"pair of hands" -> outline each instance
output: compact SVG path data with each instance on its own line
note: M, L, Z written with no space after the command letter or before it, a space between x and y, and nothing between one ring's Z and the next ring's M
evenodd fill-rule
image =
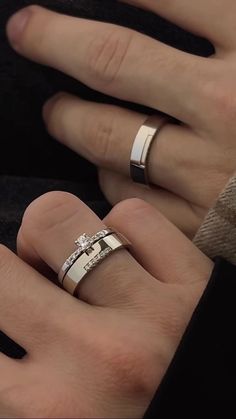
M81 301L76 300L46 279L55 279L55 274L73 249L72 245L77 236L85 231L92 234L103 227L103 223L78 199L67 194L53 193L40 198L27 209L18 238L18 257L2 246L0 250L1 289L0 300L0 328L27 350L28 356L22 361L11 360L1 354L0 411L2 416L43 417L142 417L172 358L193 311L207 283L214 264L154 208L137 199L125 201L117 205L103 222L124 234L133 244L132 255L123 250L104 261L84 282L81 292ZM233 11L236 7L232 0L216 5L210 0L191 4L186 0L171 2L145 0L145 6L189 30L207 37L216 46L216 55L208 59L196 57L175 50L145 36L121 27L64 16L35 6L28 8L29 18L13 29L13 17L7 29L11 44L20 53L31 59L58 69L105 93L149 106L179 119L183 125L165 127L153 147L150 159L150 176L156 187L150 190L130 182L128 178L129 157L133 139L146 116L112 106L90 103L65 93L55 96L44 108L44 116L49 131L53 136L100 166L100 179L103 190L112 203L134 196L142 198L151 203L187 234L193 236L204 215L233 172L236 152L234 141L235 93L234 75L236 62ZM143 6L144 0L131 3Z
M233 0L217 2L200 0L194 6L186 0L176 0L171 2L150 0L131 0L131 4L148 8L188 30L209 39L215 47L215 55L209 58L198 57L172 48L135 31L110 24L85 20L59 14L37 7L30 7L30 18L23 33L16 32L10 35L11 42L18 52L33 60L57 69L83 82L92 88L117 98L151 107L154 113L161 111L180 121L180 126L169 124L160 133L152 148L149 161L149 177L153 184L152 190L135 184L129 180L129 161L133 140L147 116L114 106L92 103L62 92L54 97L44 108L44 116L47 127L52 136L96 164L100 169L100 184L109 201L114 204L130 197L138 197L153 205L190 237L194 236L205 215L235 170L236 149L235 142L235 92L236 42L234 30L234 15L235 5Z

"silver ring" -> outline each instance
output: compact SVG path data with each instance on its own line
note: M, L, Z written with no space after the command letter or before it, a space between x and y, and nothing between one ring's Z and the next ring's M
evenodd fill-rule
M79 257L85 252L89 253L93 250L93 246L98 240L111 234L115 231L109 228L107 228L98 232L94 235L90 237L85 233L80 236L74 243L78 246L77 250L72 253L67 259L60 270L58 276L59 282L62 284L64 278L67 272L77 259Z
M164 126L171 120L169 117L164 117L160 118L159 116L153 115L148 117L144 124L141 127L138 132L133 144L130 161L130 174L131 178L134 182L149 185L148 168L147 169L148 158L153 141L159 133Z
M112 233L102 238L93 244L91 252L89 254L85 252L80 255L69 269L63 279L62 284L64 289L73 295L78 295L80 283L96 266L115 251L129 246L130 244L128 240L119 233Z

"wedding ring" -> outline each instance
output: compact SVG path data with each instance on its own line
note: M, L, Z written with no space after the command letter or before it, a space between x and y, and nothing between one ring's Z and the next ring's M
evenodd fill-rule
M79 256L68 270L65 275L62 284L63 288L71 294L74 295L79 295L79 287L82 280L99 264L106 258L114 252L118 250L129 246L130 244L128 240L123 236L116 232L117 233L112 233L104 237L93 243L89 253L84 252Z
M148 159L150 152L150 150L154 140L157 136L163 127L170 121L170 117L162 117L154 115L148 117L144 124L141 127L138 132L133 144L130 161L130 174L131 178L134 182L149 185L148 166Z
M77 250L72 253L67 259L60 270L58 276L59 282L62 284L64 278L67 272L77 259L80 255L81 256L84 252L91 253L94 244L100 239L109 235L113 233L114 230L110 229L109 227L98 232L94 235L90 237L85 233L80 236L74 243L78 246Z

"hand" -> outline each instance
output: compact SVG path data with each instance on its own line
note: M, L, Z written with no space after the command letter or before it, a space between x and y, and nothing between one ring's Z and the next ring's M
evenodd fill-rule
M149 0L132 0L132 4L148 8L188 30L208 38L216 48L216 54L208 59L181 52L134 31L114 25L66 16L35 6L27 8L30 18L23 33L13 32L13 20L9 22L7 30L11 44L19 53L42 64L48 65L80 80L91 87L112 96L152 107L154 112L161 111L174 117L183 123L179 126L170 124L162 130L152 148L149 163L149 174L154 187L150 190L129 181L129 159L133 141L146 116L118 107L88 102L63 92L55 97L44 107L44 116L49 132L56 138L100 167L100 183L105 194L112 204L129 197L140 197L154 205L189 236L193 236L206 213L235 170L236 150L235 140L236 88L235 80L236 54L235 19L236 5L234 0L216 2L201 0L193 3L186 0L177 0L173 2Z
M82 232L93 233L103 228L104 224L78 199L70 194L54 192L41 197L30 205L25 214L18 238L18 253L24 262L4 247L0 247L0 329L26 349L28 354L23 360L13 360L0 353L0 417L36 417L137 418L142 417L172 358L193 311L207 283L213 264L192 243L158 212L147 204L138 200L129 200L116 206L104 221L126 235L133 245L132 250L133 256L123 249L107 257L80 285L80 301L50 282L41 272L54 279L64 261L73 250L73 242ZM144 227L143 218L147 220Z

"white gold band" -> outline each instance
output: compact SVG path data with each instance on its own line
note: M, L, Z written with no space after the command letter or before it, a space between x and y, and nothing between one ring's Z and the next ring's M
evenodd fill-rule
M171 120L167 117L160 118L160 116L153 115L148 117L148 118L139 130L133 144L130 160L130 173L131 179L135 182L144 184L148 185L149 181L147 164L148 162L148 158L153 141L162 128Z
M68 291L70 294L74 295L78 293L79 286L82 279L90 273L98 264L115 251L129 246L130 244L127 239L118 233L112 233L93 244L93 249L89 254L85 253L81 254L69 269L64 277L62 284L64 289Z

